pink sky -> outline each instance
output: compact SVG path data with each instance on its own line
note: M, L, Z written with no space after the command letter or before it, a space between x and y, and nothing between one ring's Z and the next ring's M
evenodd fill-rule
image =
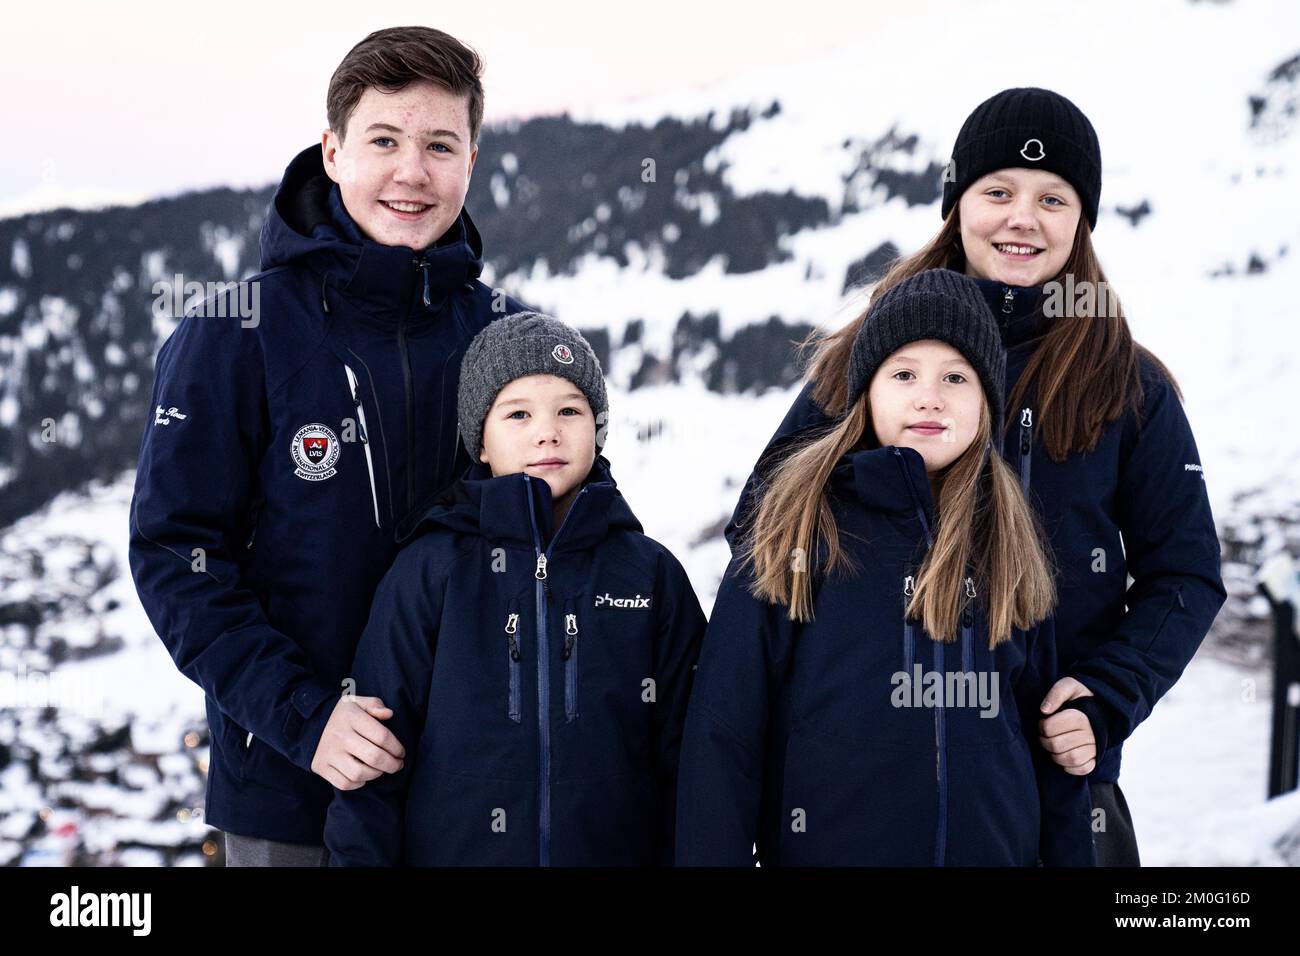
M317 138L324 125L324 96L331 72L350 47L373 29L413 22L444 29L475 47L484 56L487 122L592 106L701 86L771 63L803 60L847 44L882 15L828 0L776 3L713 4L659 0L646 4L495 2L456 5L422 2L277 4L242 0L199 8L148 0L128 5L38 4L6 11L0 89L28 92L22 99L6 94L3 106L7 145L0 157L0 216L64 201L131 200L219 184L259 185L276 180L293 154Z

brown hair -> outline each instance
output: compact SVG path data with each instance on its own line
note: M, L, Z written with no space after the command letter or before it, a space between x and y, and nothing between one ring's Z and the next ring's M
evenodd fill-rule
M1181 402L1183 396L1171 372L1156 356L1133 340L1123 309L1112 293L1108 293L1109 307L1104 314L1096 314L1097 297L1072 305L1073 315L1056 318L1028 362L1006 402L1008 421L994 424L1002 429L1015 420L1027 389L1036 386L1036 422L1046 450L1053 461L1062 462L1071 451L1092 451L1096 446L1104 426L1120 417L1128 409L1141 410L1143 395L1138 358L1146 358L1169 380ZM854 340L869 311L869 303L853 321L827 336L815 329L800 345L800 350L815 349L808 376L816 383L811 398L830 415L840 414L847 399L847 369ZM940 267L965 272L966 261L961 239L958 206L953 207L939 232L920 251L897 260L872 290L871 303L889 287L923 270ZM1091 229L1081 216L1071 252L1055 281L1064 283L1069 276L1080 288L1110 289L1091 242Z
M1056 599L1049 545L1008 464L990 446L992 427L987 400L982 402L979 428L968 448L944 470L933 541L919 570L907 614L920 619L932 638L955 641L958 621L968 598L964 586L967 568L975 567L974 586L984 597L991 647L1010 639L1012 627L1025 629L1047 617ZM789 605L788 618L797 621L812 620L812 579L843 565L849 574L856 570L839 543L839 535L828 499L828 480L844 454L861 447L877 447L866 389L845 416L792 444L775 463L764 492L753 499L751 530L738 550L741 566L752 565L755 579L751 592L762 601Z
M478 53L447 33L426 26L390 27L371 33L349 51L332 75L327 94L327 117L329 126L342 141L345 137L347 122L365 90L372 87L388 93L397 92L413 81L428 80L457 95L467 95L471 146L477 142L484 115L484 93L481 81L483 65Z

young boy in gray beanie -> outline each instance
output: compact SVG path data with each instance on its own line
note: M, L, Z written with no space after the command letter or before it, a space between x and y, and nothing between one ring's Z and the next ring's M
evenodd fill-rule
M490 465L493 476L520 472L541 478L549 487L553 501L554 523L557 529L603 447L608 421L608 403L603 375L598 360L586 339L577 331L551 317L533 312L520 312L488 325L471 343L462 362L458 401L459 429L470 459ZM538 420L549 415L547 423Z
M351 790L335 790L324 834L332 865L667 865L673 862L678 752L694 668L706 622L685 570L667 549L647 536L614 483L603 449L609 407L601 367L589 344L577 331L547 316L525 311L497 320L478 333L463 358L458 399L459 430L474 465L429 509L380 586L352 668L357 694L381 696L394 710L387 727L405 749L402 767Z

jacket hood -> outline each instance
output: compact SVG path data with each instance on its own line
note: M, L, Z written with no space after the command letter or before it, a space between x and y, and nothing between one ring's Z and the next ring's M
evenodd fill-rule
M445 235L424 251L402 246L386 246L365 237L343 205L338 187L325 173L319 144L306 148L291 161L277 189L261 233L261 270L304 263L322 277L322 299L328 312L327 286L369 311L394 317L438 313L448 295L476 281L483 269L482 238L464 207Z
M545 480L522 473L493 477L489 465L475 462L417 522L414 533L443 528L462 533L480 535L492 541L513 543L528 548L534 547L534 528L544 549L555 534L551 491ZM598 455L563 523L564 534L557 543L559 551L582 550L598 544L610 531L620 528L642 533L643 527L618 489L607 459Z

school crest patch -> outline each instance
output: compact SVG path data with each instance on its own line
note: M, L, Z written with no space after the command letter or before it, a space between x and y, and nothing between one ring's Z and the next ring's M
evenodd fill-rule
M322 481L337 474L335 466L340 454L339 442L335 433L323 423L313 423L304 426L296 432L291 443L291 456L295 464L295 475L307 481Z

